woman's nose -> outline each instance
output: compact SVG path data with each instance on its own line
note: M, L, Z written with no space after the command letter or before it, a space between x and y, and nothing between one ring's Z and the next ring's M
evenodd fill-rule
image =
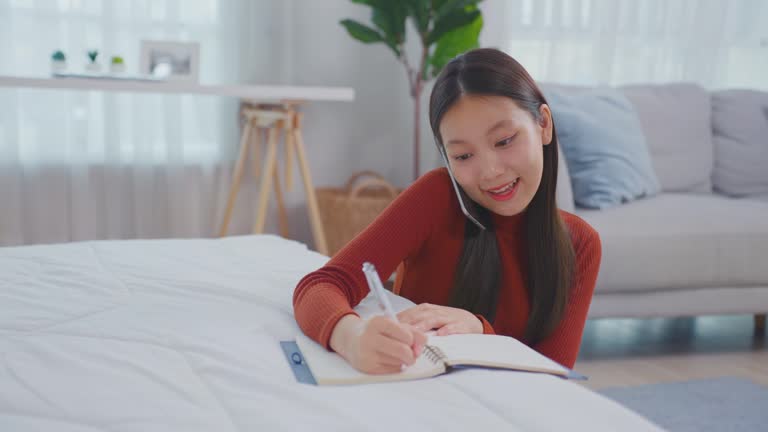
M499 158L492 154L488 154L490 155L485 156L483 165L483 177L486 179L492 179L502 174L504 170L501 162Z

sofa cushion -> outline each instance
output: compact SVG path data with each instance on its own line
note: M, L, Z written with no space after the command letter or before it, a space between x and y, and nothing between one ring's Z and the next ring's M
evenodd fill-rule
M596 288L597 292L620 292L732 286L768 286L768 202L749 199L736 199L715 195L669 193L606 210L580 210L576 213L599 232L602 243L602 261Z
M638 117L629 101L619 90L608 88L598 88L578 93L546 89L546 97L553 114L558 140L566 158L575 202L577 206L589 208L608 208L642 197L653 195L659 191L659 183L654 171Z
M732 196L740 196L768 194L768 92L762 92L746 90L729 90L712 93L712 117L715 158L713 176L713 185L716 190Z
M665 85L639 85L625 86L621 89L634 106L639 116L650 152L654 167L663 191L692 192L707 192L711 190L711 177L713 169L713 156L714 150L712 140L710 98L708 93L701 87L693 84L667 84Z

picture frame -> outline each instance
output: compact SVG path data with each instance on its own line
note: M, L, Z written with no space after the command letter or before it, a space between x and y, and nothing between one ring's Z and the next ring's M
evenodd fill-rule
M193 42L165 41L161 40L141 40L140 74L166 80L198 83L199 78L199 43Z

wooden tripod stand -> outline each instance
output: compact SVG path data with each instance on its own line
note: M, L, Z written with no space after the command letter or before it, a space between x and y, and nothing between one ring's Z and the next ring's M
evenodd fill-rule
M253 171L254 177L261 177L256 216L252 232L256 234L263 233L265 225L270 191L270 187L274 188L278 209L280 234L284 237L288 237L288 222L277 164L277 150L280 132L284 130L285 166L285 184L288 191L293 188L292 159L296 155L306 195L307 208L316 250L326 256L328 251L306 154L301 129L303 114L297 111L297 103L284 103L275 105L263 104L244 104L241 109L244 124L240 144L239 154L235 167L225 214L219 232L219 236L226 236L246 162L248 158L249 147L253 147L254 154ZM262 168L259 165L261 135L265 130L267 135L267 146Z

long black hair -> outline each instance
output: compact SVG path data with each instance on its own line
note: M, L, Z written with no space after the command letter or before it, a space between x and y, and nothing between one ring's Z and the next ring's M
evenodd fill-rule
M543 173L538 189L525 211L524 232L527 255L527 272L526 287L530 301L530 313L524 336L526 342L532 344L546 338L561 320L567 304L575 260L572 242L556 205L555 192L557 181L558 153L557 139L553 124L552 143L543 147ZM540 106L547 103L541 91L527 71L513 58L499 50L484 48L469 51L451 60L442 70L436 81L431 94L429 107L431 128L438 146L444 146L438 129L443 116L463 95L490 95L508 97L530 114L536 122L541 120ZM451 306L460 307L484 316L492 322L495 318L500 281L501 266L497 242L489 211L478 204L482 213L483 223L488 229L483 231L467 219L463 247L454 278Z

